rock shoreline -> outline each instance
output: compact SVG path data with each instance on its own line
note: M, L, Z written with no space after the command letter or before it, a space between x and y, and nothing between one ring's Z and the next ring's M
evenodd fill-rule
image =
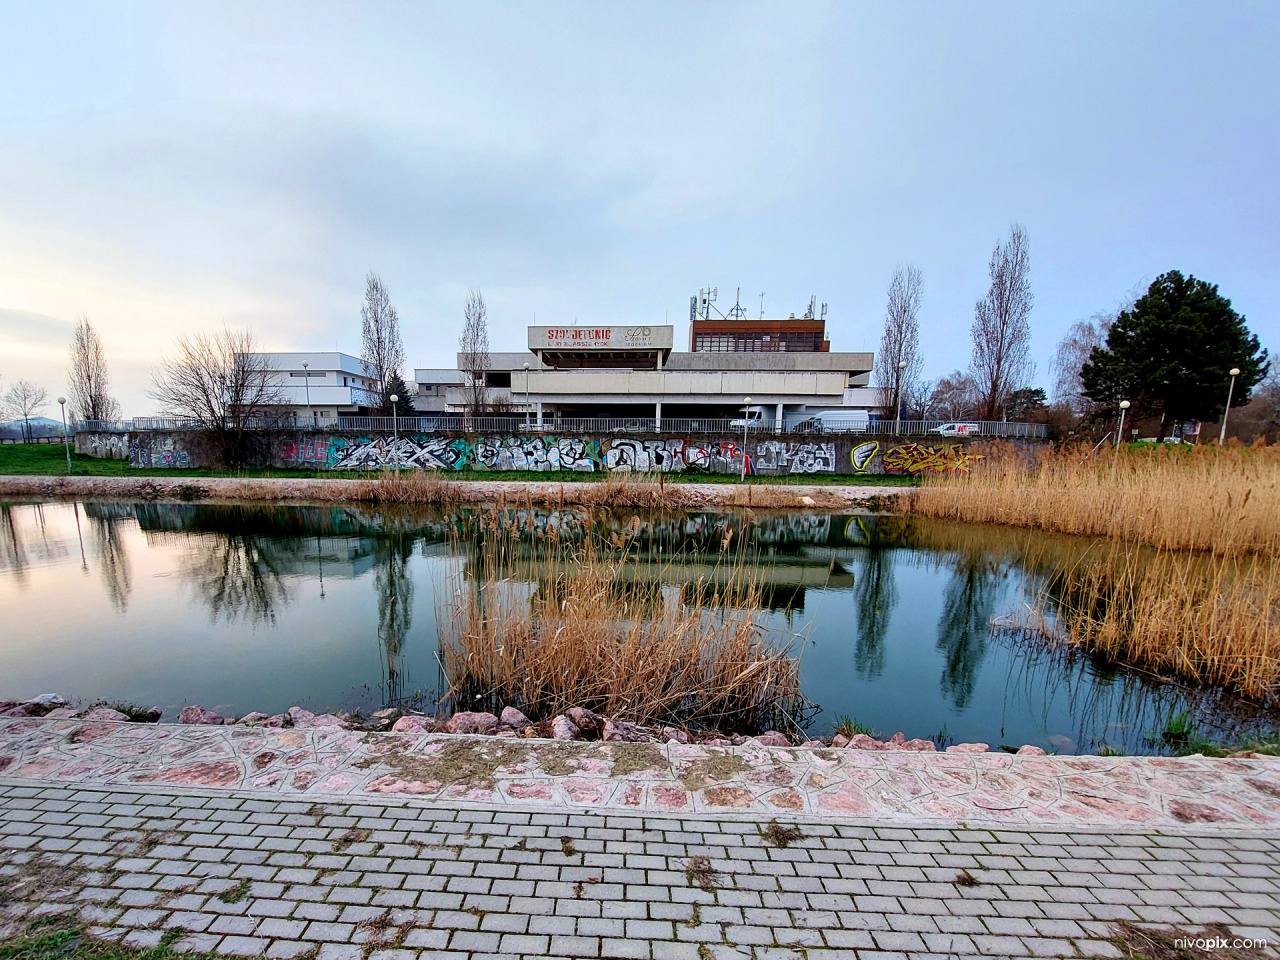
M698 743L711 746L755 746L829 748L872 751L938 752L938 747L932 740L908 739L900 732L883 741L861 732L850 738L838 733L831 737L801 740L772 729L753 736L712 734L698 735L672 726L652 727L603 716L576 706L548 721L533 721L513 706L504 707L500 715L484 712L458 712L445 719L388 708L374 712L368 717L344 711L318 714L295 705L285 712L272 715L254 711L238 718L227 718L196 704L182 709L176 722L181 725L231 725L272 728L331 728L399 733L439 733L518 738L639 743ZM158 707L126 713L101 703L85 709L72 708L59 694L45 694L28 701L0 701L0 717L38 717L100 721L158 723L164 712ZM974 742L945 746L946 753L988 753L989 744ZM1030 744L1019 747L1017 755L1046 755L1042 748Z

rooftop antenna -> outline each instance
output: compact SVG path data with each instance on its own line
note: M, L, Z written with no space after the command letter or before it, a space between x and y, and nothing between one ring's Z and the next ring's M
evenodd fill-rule
M827 315L828 309L828 305L825 301L821 305L821 319L825 321Z
M737 290L736 298L734 307L730 310L726 318L727 319L733 318L738 319L747 319L745 311L740 302L740 286Z
M763 320L764 318L763 299L764 301L765 292L761 292L759 295L760 299L760 319Z

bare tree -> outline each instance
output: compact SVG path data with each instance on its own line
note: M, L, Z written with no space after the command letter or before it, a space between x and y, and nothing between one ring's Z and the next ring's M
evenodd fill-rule
M47 402L47 391L42 387L24 379L15 382L4 395L0 403L0 407L8 418L23 421L23 438L29 442L32 438L30 419L39 415Z
M490 366L489 344L487 328L487 308L481 292L477 289L469 291L464 309L464 328L459 341L459 359L460 369L464 374L464 385L467 397L467 414L472 417L481 415L485 409L487 397L486 376Z
M1074 322L1056 348L1049 369L1053 402L1064 405L1077 415L1087 412L1090 402L1084 397L1080 371L1094 350L1104 344L1115 314L1097 313L1091 319Z
M889 286L885 320L879 352L876 358L874 374L876 386L892 401L884 406L892 411L895 418L900 417L904 401L913 403L918 399L923 358L920 352L918 315L922 298L923 274L914 264L897 266Z
M997 243L989 261L990 287L985 297L976 303L972 334L974 340L971 369L979 388L981 415L985 420L995 420L1010 393L1029 384L1034 368L1030 355L1030 334L1029 317L1035 300L1029 282L1029 238L1021 224L1013 224L1007 243Z
M362 322L363 361L368 365L378 385L381 412L389 414L391 403L389 398L392 392L390 381L399 375L405 359L397 312L379 275L371 270L366 277L365 303L361 310Z
M154 384L148 395L156 400L165 414L190 419L205 433L218 460L225 466L237 466L242 462L247 434L255 420L268 415L285 401L284 390L277 382L270 359L258 351L254 336L249 332L224 328L219 332L195 334L177 339L175 356L163 360L154 376Z
M967 419L973 416L979 404L979 388L972 376L964 371L956 370L950 374L940 378L934 383L927 399L924 403L924 419L950 420Z
M68 372L68 394L73 420L113 420L120 418L120 405L110 394L110 378L104 349L100 339L86 315L82 314L77 319L70 348L70 364Z

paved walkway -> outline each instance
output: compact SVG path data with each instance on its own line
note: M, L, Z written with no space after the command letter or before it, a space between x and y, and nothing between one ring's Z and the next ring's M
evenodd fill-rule
M836 820L861 817L887 823L974 822L1012 826L1137 825L1156 827L1195 823L1280 828L1280 758L1214 760L1205 758L1017 757L1002 753L961 754L763 747L751 743L737 748L671 744L578 743L424 734L357 733L334 728L277 729L0 718L0 775L88 785L174 785L243 789L280 798L366 800L379 797L415 797L453 804L517 805L630 812L709 813L736 811L764 819L782 814Z
M10 936L34 917L75 910L96 936L142 948L181 928L177 947L241 956L297 957L318 949L317 960L508 957L647 958L662 960L937 956L1118 956L1108 938L1116 921L1191 926L1224 923L1232 935L1280 942L1280 841L1274 831L1215 835L1196 825L1175 834L801 823L791 838L760 832L758 823L707 816L680 818L501 809L453 810L420 802L322 803L250 796L243 791L96 789L0 782L0 937Z
M51 912L76 912L95 935L140 947L176 937L180 948L243 956L293 957L315 952L318 960L514 957L748 958L958 956L1118 956L1110 938L1118 921L1193 929L1221 923L1234 935L1280 943L1280 760L1025 757L633 744L580 744L423 735L142 725L25 718L0 721L0 939Z

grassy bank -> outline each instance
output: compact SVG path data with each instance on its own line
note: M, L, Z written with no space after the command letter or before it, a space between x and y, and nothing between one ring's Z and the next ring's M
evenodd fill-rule
M371 471L340 471L271 467L220 470L207 468L142 470L130 468L126 461L94 458L72 452L72 476L95 476L160 477L168 479L215 477L303 479L314 478L370 480ZM0 445L0 476L67 476L66 453L60 445ZM746 484L770 486L851 485L861 486L912 487L918 485L918 478L879 475L792 474L776 476L753 475L746 478ZM552 473L532 471L496 471L465 469L438 475L440 479L463 481L516 481L574 483L601 483L611 475L604 472L557 471ZM737 474L716 474L691 470L667 475L669 482L736 484L740 482ZM411 471L418 475L427 475L422 471Z

